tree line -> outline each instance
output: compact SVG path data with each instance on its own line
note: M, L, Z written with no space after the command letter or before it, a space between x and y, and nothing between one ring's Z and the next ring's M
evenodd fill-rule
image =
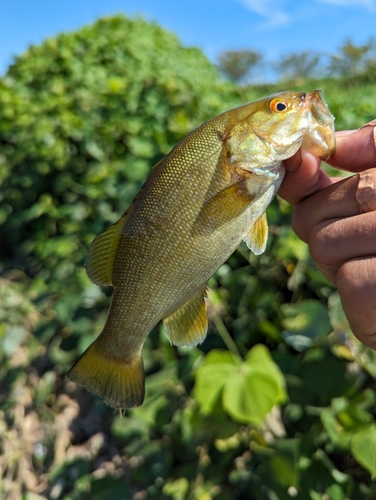
M285 81L302 81L308 78L315 78L353 76L372 74L376 73L376 41L375 37L371 37L362 45L357 45L349 39L345 40L338 50L331 52L319 52L313 51L291 52L283 55L276 61L268 62L261 52L248 49L223 51L218 56L218 66L222 74L227 78L235 82L242 84L253 82L261 77L263 80L270 79L271 73L265 74L271 68L274 79Z

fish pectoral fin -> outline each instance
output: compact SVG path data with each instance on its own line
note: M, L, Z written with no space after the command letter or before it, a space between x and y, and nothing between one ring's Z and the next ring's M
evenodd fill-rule
M139 354L130 359L119 360L106 353L102 346L98 345L98 338L83 354L69 371L67 377L71 380L84 386L92 392L100 396L110 405L117 408L123 409L136 407L141 405L144 399L145 389L145 378L142 358L140 349Z
M204 204L193 227L196 232L210 232L222 226L226 223L234 219L243 213L255 197L248 192L244 179L221 191L211 199Z
M92 282L98 285L105 286L112 285L112 276L113 268L120 241L131 212L129 209L118 221L96 237L91 244L89 250L86 262L86 267L87 273Z
M265 250L267 242L268 236L268 227L266 214L264 213L251 227L247 234L243 238L249 249L252 250L255 255L261 255Z
M205 299L207 295L207 288L201 290L181 306L169 315L162 319L166 333L171 343L177 346L187 345L191 346L196 345L204 341L207 333L208 325L207 313Z

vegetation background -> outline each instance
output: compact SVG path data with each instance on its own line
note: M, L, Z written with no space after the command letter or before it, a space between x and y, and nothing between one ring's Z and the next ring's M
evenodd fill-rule
M291 208L278 198L268 210L271 234L265 254L257 258L241 246L210 280L209 309L210 328L207 340L196 348L172 348L160 325L149 335L144 351L146 374L146 401L142 407L119 415L97 398L63 377L67 369L102 330L112 291L91 284L83 265L91 239L123 213L155 163L195 126L229 108L283 89L323 89L339 130L358 127L376 116L376 61L373 41L361 48L348 41L340 48L341 57L326 64L319 58L314 65L310 54L290 54L279 65L281 80L277 84L247 85L247 77L263 57L250 51L222 55L221 74L197 49L183 48L175 36L153 24L120 16L103 19L77 32L60 35L18 57L0 83L0 272L0 497L5 500L65 499L126 500L247 500L251 499L364 500L376 498L376 423L376 354L355 340L345 320L336 290L323 279L309 258L307 247L290 231Z

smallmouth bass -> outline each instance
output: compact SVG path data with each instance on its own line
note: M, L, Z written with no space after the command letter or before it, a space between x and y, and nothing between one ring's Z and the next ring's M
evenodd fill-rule
M106 323L102 332L68 372L68 377L102 397L109 404L118 408L138 407L144 400L144 372L141 352L145 339L154 326L162 319L168 337L174 345L195 345L205 340L208 324L205 301L207 281L235 250L243 239L257 256L265 250L268 233L265 211L275 195L283 179L284 171L282 161L292 156L301 147L325 159L334 153L335 144L333 119L319 90L308 93L282 92L225 112L203 124L179 142L165 158L158 163L123 216L94 240L90 247L86 265L88 275L94 283L104 286L113 285L114 291Z

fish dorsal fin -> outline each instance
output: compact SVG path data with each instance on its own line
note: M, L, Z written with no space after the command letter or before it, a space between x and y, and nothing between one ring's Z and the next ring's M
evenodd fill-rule
M255 255L261 255L265 250L268 237L268 227L266 214L264 213L251 227L247 234L243 238L249 249L252 250Z
M108 286L112 285L112 278L113 268L118 249L123 232L133 210L132 204L127 211L118 221L96 237L91 244L89 250L86 262L86 267L87 273L92 282L98 285L104 286Z
M207 333L208 323L205 300L207 293L207 288L205 287L169 315L162 319L166 333L171 343L178 346L185 345L193 346L204 341Z
M254 198L248 191L243 180L239 182L234 184L221 191L215 196L205 203L201 210L198 218L195 224L195 230L199 232L212 232L242 214L246 209Z
M118 221L96 237L90 246L88 256L86 262L86 268L88 276L95 284L103 286L108 286L112 285L112 278L113 268L118 248L120 243L121 237L133 211L138 199L140 198L146 186L150 184L158 173L159 169L163 163L163 159L156 164L156 165L129 207L125 213Z

